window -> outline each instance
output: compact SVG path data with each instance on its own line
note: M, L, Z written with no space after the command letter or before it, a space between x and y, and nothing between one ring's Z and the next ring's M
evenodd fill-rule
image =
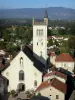
M59 95L56 95L56 99L59 99Z
M24 58L20 57L20 65L23 66L23 59Z
M34 83L34 86L37 86L37 81L35 79Z
M43 45L43 42L40 44Z
M41 34L41 30L39 30L39 37Z
M64 67L66 67L66 64L64 64Z
M38 37L39 30L37 28L36 34Z
M38 41L37 44L38 46Z
M41 36L43 36L43 28L41 31Z
M42 57L42 51L40 52L41 54Z
M20 71L19 72L19 80L24 80L24 71L22 70Z

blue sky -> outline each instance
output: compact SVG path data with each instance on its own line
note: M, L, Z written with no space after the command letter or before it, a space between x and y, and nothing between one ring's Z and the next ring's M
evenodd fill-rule
M56 6L60 7L58 6L71 8L75 9L75 0L0 0L0 9L1 9L5 8L3 9L8 8L41 8L46 7L46 2L47 4L47 6L50 7L58 7Z

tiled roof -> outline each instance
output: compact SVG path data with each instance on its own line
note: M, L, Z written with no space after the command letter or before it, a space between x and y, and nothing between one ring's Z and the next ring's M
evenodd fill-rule
M55 78L53 79L49 82L49 80L46 81L40 84L40 85L36 90L35 92L39 91L48 87L51 86L60 91L60 92L64 92L62 93L66 94L67 86L66 84L60 81Z
M50 76L55 75L62 78L67 79L67 76L64 74L57 71L52 71L52 72L45 74L44 77L46 77Z
M42 62L35 57L34 58L33 52L28 46L24 46L26 47L23 49L23 51L27 56L30 60L34 62L34 65L39 71L44 72L45 66Z
M60 55L56 57L55 61L58 62L74 62L74 60L71 56L71 55L67 53L64 53L60 54Z

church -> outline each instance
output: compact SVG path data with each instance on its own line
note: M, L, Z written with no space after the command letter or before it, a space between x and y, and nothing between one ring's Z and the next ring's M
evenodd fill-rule
M45 11L44 22L36 22L33 18L33 50L31 50L29 46L26 46L22 49L20 51L12 60L9 65L5 67L2 71L2 75L6 77L9 81L8 91L15 90L25 91L29 89L34 89L34 90L41 84L42 80L43 72L45 71L47 58L48 58L47 55L47 33L48 19L48 15L47 10Z

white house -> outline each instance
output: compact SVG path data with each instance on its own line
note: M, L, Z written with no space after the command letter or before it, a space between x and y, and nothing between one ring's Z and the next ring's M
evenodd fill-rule
M25 46L25 48L19 52L15 58L9 63L11 64L4 69L2 73L4 77L5 76L9 81L9 85L8 89L9 91L14 90L19 90L24 91L30 89L34 89L34 90L41 84L42 80L42 73L44 70L47 58L47 32L48 20L48 16L47 11L46 9L44 20L44 22L35 22L33 19L33 51L31 50L30 49L28 46Z
M58 68L62 68L66 70L71 72L72 73L73 73L75 65L75 61L74 60L70 55L71 54L65 53L61 53L63 54L58 55L55 60L55 66Z
M47 97L51 99L49 100L65 100L65 96L67 89L67 85L64 83L55 78L53 79L42 82L38 88L36 89L35 94L38 95L36 94L41 93L41 95Z

